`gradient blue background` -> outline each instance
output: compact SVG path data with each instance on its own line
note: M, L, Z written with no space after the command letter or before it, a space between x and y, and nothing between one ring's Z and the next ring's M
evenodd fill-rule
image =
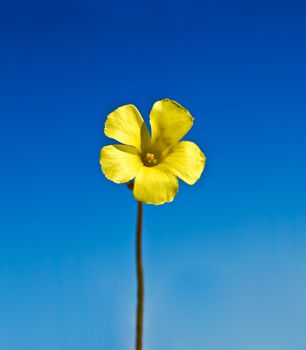
M164 1L101 2L93 0L1 2L0 21L1 44L0 65L1 166L0 199L0 350L133 350L136 288L134 259L135 201L126 186L113 184L104 178L99 168L99 149L110 142L102 133L106 115L121 104L135 103L147 121L152 102L165 97L177 100L194 114L195 123L187 138L198 143L207 156L207 166L200 181L193 187L182 184L173 204L144 207L144 256L146 287L145 314L145 350L259 350L304 350L306 346L306 159L306 4L302 1Z

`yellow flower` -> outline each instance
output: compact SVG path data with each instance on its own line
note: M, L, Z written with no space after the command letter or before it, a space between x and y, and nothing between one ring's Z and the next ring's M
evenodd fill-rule
M178 103L169 99L163 99L154 104L150 114L151 137L141 115L135 106L130 104L120 107L108 115L105 125L105 135L124 144L119 144L106 146L101 149L100 162L103 173L110 180L116 183L125 183L134 179L133 194L138 201L150 204L161 204L172 201L178 190L178 178L191 185L199 179L204 168L206 158L197 145L189 141L178 141L191 129L193 122L193 118L189 112Z

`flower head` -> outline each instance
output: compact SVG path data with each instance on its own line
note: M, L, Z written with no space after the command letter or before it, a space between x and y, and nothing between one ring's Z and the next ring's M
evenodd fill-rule
M134 105L129 104L118 108L108 115L104 128L105 135L122 143L120 144L106 146L101 149L100 162L103 173L110 180L116 183L125 183L134 179L133 194L138 201L150 204L162 204L173 200L178 190L178 178L191 185L199 179L204 168L206 158L197 145L189 141L180 141L185 134L189 131L193 123L193 118L189 112L178 103L169 99L163 99L154 104L150 114L151 137L140 113Z

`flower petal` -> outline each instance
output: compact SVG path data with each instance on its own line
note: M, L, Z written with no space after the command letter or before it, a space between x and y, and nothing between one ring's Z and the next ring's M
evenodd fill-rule
M136 148L131 146L121 145L110 145L102 148L100 155L100 162L102 171L107 178L112 181L116 183L124 183L129 181L133 179L136 175L139 169L143 164L140 157L139 153Z
M167 202L171 202L174 198L178 190L178 181L176 176L166 171L161 165L150 167L143 166L140 168L135 179L133 194L137 200L145 203L158 205Z
M152 132L152 144L160 148L165 149L172 146L180 140L189 130L192 126L193 122L193 118L190 113L177 102L169 99L165 99L158 101L154 104L150 114L150 121Z
M150 140L150 136L148 130L140 113L137 108L133 105L129 104L130 105L125 105L118 108L108 115L105 125L104 131L105 135L118 141L124 144L136 147L140 152L145 144L149 144Z
M188 184L192 185L199 179L205 166L206 158L199 148L195 143L187 141L182 141L172 148L170 152L164 160L163 159L162 165L166 167L170 171Z

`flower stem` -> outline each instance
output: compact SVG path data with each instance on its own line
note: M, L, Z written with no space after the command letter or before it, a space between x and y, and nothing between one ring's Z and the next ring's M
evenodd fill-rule
M138 202L137 228L136 233L136 254L137 276L137 312L136 335L136 350L142 350L142 346L143 324L143 315L144 293L144 280L142 262L142 222L143 206L142 202Z

